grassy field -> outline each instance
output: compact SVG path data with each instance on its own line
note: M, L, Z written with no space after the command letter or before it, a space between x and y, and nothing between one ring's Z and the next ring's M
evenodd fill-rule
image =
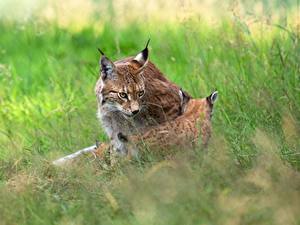
M26 22L0 20L0 224L216 224L300 224L300 60L299 17L292 21L287 14L285 22L266 21L259 17L252 27L232 10L232 17L223 18L219 23L209 23L195 16L176 21L162 21L147 19L147 26L144 20L129 21L126 25L118 25L117 21L105 21L95 29L98 20L80 29L68 29L55 22L42 22L33 18ZM219 90L219 98L214 111L213 123L214 133L206 153L200 149L179 154L176 160L171 162L150 159L146 162L130 162L115 168L102 169L100 160L85 159L67 168L56 168L51 165L52 160L81 148L94 144L96 138L105 141L105 136L96 118L96 102L94 87L99 72L97 47L101 47L113 60L135 54L141 50L150 36L150 58L170 79L187 91L194 97L205 97L215 89ZM114 8L110 8L113 17Z

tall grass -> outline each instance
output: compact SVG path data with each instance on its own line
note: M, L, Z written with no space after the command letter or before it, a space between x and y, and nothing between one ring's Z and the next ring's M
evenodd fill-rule
M300 144L299 140L300 102L300 60L299 31L294 24L282 25L259 23L253 30L239 15L214 25L210 25L195 16L176 24L170 22L162 24L150 23L146 26L138 21L122 26L112 23L105 23L100 31L91 26L77 32L62 28L58 24L31 22L24 23L0 22L0 224L296 224L300 224L299 212L299 194ZM49 162L57 157L92 144L97 139L104 141L105 137L96 118L96 100L93 89L98 76L98 58L97 47L101 47L113 60L135 54L142 49L147 38L151 37L150 59L173 81L189 92L194 97L204 97L216 88L219 92L219 100L216 105L213 118L214 133L207 151L186 152L177 156L176 160L158 162L154 159L142 164L131 162L117 168L103 169L99 160L86 159L65 169L53 168Z

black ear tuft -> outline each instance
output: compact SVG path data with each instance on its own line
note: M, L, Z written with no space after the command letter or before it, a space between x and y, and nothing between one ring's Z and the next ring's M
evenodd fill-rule
M98 50L102 56L105 55L103 51L99 48L98 49Z
M147 49L151 39L149 38L146 44L145 49Z
M117 134L119 140L123 142L128 142L128 139L123 133L119 132L118 135Z
M145 65L148 59L149 53L148 47L150 40L150 38L149 38L144 49L138 54L137 54L133 60L137 62L141 67Z
M217 99L218 95L218 91L213 91L215 92L211 92L213 93L206 98L208 102L212 105L214 104Z
M144 49L145 50L142 50L143 57L145 61L148 59L148 54L149 52L148 47L150 40L150 38L149 38Z

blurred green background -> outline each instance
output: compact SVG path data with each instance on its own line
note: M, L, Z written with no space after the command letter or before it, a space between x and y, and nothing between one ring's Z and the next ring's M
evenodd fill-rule
M300 22L299 1L219 1L213 0L141 1L83 1L1 0L0 6L0 224L300 224L299 204L300 134ZM105 136L96 118L96 102L94 87L98 74L99 46L113 60L135 54L141 50L150 36L150 58L167 77L187 91L194 97L205 97L215 89L219 90L219 98L214 111L213 122L214 133L206 154L200 150L192 153L187 151L174 162L160 162L154 159L144 163L129 163L113 169L103 169L99 160L85 160L65 169L53 168L50 164L53 159L93 144L96 139L105 140Z

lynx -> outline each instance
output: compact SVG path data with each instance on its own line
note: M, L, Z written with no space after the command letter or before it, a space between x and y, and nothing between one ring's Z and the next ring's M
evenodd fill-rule
M118 135L118 139L113 141L113 146L116 152L124 152L129 158L138 156L138 153L146 148L150 149L150 151L159 149L161 154L166 154L175 148L190 148L194 146L198 143L199 137L201 137L201 145L206 146L211 135L211 122L213 107L218 95L216 91L207 97L202 99L193 99L189 100L189 96L183 95L183 99L187 99L184 114L178 117L174 120L170 122L166 122L158 126L149 129L139 135L135 135L129 136L120 132Z
M217 98L217 92L214 92L206 98L200 99L190 99L190 97L184 94L184 92L180 91L181 97L183 104L183 114L172 121L168 121L153 127L149 127L145 131L135 135L127 135L120 132L117 134L117 138L112 139L111 144L103 143L95 150L93 146L81 150L72 154L59 159L52 162L56 165L61 165L77 157L82 154L89 152L96 154L99 158L104 159L108 156L108 161L111 165L115 164L119 156L123 156L123 158L138 158L145 149L149 149L151 151L159 150L158 154L162 156L170 156L173 150L181 149L188 149L198 145L198 140L201 136L201 143L205 148L211 135L211 121L214 104Z
M128 135L136 134L143 131L146 128L160 124L164 122L173 120L182 114L182 100L180 88L166 79L161 72L157 69L155 65L148 60L149 53L148 48L149 40L145 48L138 54L134 57L129 57L119 61L113 62L99 49L102 55L100 60L101 72L100 77L96 84L95 90L98 102L98 116L106 133L111 140L117 137L117 133L124 133Z

